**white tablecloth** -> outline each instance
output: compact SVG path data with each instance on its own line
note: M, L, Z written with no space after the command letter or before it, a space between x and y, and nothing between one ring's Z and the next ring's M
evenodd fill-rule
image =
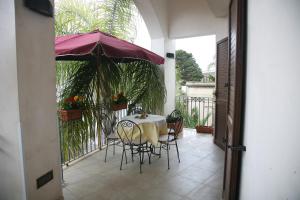
M149 116L145 119L140 119L135 117L140 115L131 115L123 118L121 119L124 120L130 120L138 124L141 129L142 134L141 132L143 138L150 142L151 144L156 145L157 145L159 137L159 135L167 134L168 132L167 128L166 117L165 116L155 115L147 115Z

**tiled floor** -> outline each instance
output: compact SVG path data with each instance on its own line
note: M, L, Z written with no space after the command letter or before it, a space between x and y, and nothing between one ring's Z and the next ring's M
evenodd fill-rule
M140 199L145 200L151 200L155 199L162 200L217 200L221 199L221 193L224 155L223 151L213 144L213 140L212 135L196 134L195 130L185 128L182 138L178 141L181 161L181 164L177 161L175 145L171 147L170 160L171 169L167 171L167 166L166 151L163 152L162 158L152 157L152 162L150 166L147 161L143 166L143 173L139 174L139 166L136 157L136 162L125 164L122 171L119 170L121 155L121 147L116 147L118 150L114 157L111 152L108 152L108 162L104 164L104 159L105 151L100 151L85 159L71 166L64 170L64 177L65 185L63 189L65 200L118 200L136 200Z

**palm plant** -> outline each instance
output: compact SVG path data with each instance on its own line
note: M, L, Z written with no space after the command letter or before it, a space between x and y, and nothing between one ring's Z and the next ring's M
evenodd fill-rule
M135 104L141 104L146 111L160 113L165 99L165 88L162 73L157 65L144 61L137 61L124 64L117 63L106 57L102 56L94 60L81 62L77 61L57 62L57 93L59 105L64 98L77 95L84 97L84 101L85 109L83 113L83 119L79 124L68 129L68 133L63 133L65 143L63 145L64 154L66 154L67 148L71 145L75 152L79 152L83 148L82 143L86 144L89 137L95 140L98 137L98 144L101 147L100 107L109 108L112 94L123 91L127 97L132 103L129 107L130 110ZM131 39L135 34L135 27L133 19L136 11L132 0L105 0L101 1L93 0L60 0L56 2L55 26L56 30L56 35L84 32L89 32L98 29L123 39Z

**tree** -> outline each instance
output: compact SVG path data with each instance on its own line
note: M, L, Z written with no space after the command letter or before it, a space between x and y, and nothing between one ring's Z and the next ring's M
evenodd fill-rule
M176 53L176 70L180 73L181 81L181 85L185 85L187 81L201 81L202 77L203 79L202 71L198 64L196 63L195 59L191 53L187 53L186 51L182 50L177 50Z

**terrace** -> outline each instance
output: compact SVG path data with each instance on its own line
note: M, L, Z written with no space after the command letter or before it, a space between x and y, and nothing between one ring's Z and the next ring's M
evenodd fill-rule
M129 162L124 166L123 171L119 169L121 158L121 148L116 146L116 153L113 157L113 152L108 152L108 159L105 164L104 159L105 151L97 151L81 160L72 164L68 167L64 167L64 186L63 188L64 198L68 200L83 199L146 199L186 199L190 200L195 199L203 199L208 200L221 198L224 152L212 143L212 135L201 134L197 134L194 129L184 129L178 141L181 159L181 163L177 162L176 151L170 151L170 170L167 169L167 164L166 153L160 158L153 156L150 166L147 161L143 165L143 173L139 174L137 161L133 163Z

